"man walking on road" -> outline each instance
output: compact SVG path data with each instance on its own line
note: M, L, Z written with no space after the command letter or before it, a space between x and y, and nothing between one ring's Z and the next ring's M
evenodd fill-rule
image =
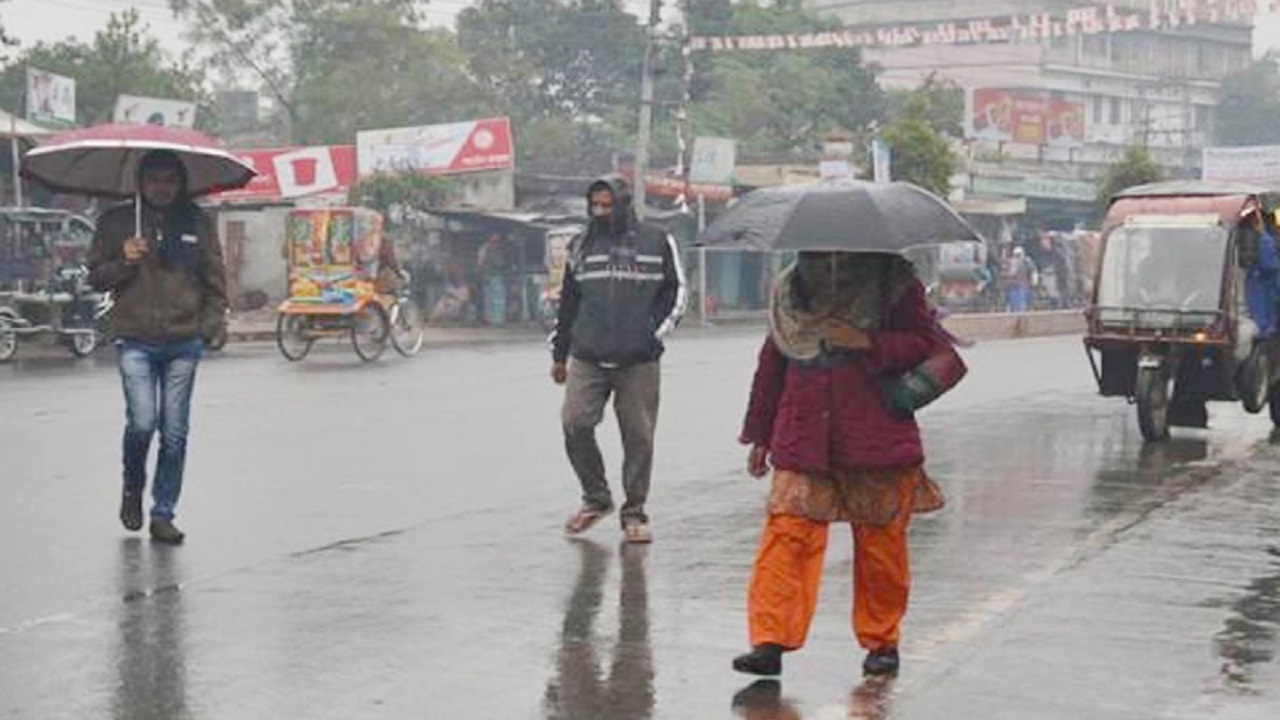
M128 413L123 442L124 487L120 512L121 523L131 532L142 529L147 457L153 435L159 430L160 442L153 487L149 534L157 541L178 545L185 536L172 522L182 486L190 405L197 366L206 340L222 332L226 305L225 276L219 241L213 223L188 197L186 168L177 154L154 150L143 157L139 167L140 209L131 203L110 209L100 218L90 252L90 282L97 290L113 292L116 301L110 317Z
M619 515L627 542L648 543L652 538L644 508L649 491L659 398L660 360L664 350L663 338L676 326L687 304L683 267L675 240L666 233L641 226L636 219L628 186L620 177L608 176L593 183L588 191L590 228L572 242L563 281L556 327L550 339L553 355L552 380L567 386L562 416L567 454L582 487L582 506L565 523L567 534L580 535L613 511L614 505L595 433L611 395L624 446L623 485L625 500Z

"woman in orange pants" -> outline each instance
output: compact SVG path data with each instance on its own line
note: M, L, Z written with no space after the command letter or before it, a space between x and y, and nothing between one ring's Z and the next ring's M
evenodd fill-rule
M760 354L741 441L751 446L749 471L759 478L774 466L767 521L755 563L748 600L751 651L733 660L736 670L759 675L779 675L783 653L803 647L815 609L830 522L849 523L853 532L855 593L852 623L857 640L868 652L862 667L867 674L890 674L898 671L899 626L907 607L910 577L907 531L911 514L941 509L944 498L922 469L924 455L914 416L895 410L885 381L913 370L933 356L954 351L939 327L908 262L896 256L805 253L779 277L771 304L771 328Z

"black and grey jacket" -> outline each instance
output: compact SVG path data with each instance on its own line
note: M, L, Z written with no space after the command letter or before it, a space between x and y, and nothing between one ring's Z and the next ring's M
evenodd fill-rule
M674 238L665 232L636 224L630 208L630 196L621 180L605 178L592 187L606 184L615 192L614 221L599 223L571 243L569 260L564 274L556 327L550 339L554 361L563 362L569 357L608 366L623 366L658 360L664 351L663 338L677 325L686 307L687 293L682 262Z

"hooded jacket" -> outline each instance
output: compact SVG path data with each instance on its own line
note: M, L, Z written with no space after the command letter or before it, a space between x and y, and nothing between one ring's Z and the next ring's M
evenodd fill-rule
M611 217L600 219L593 218L589 229L572 241L563 278L556 327L550 339L554 361L563 362L569 357L608 366L625 366L658 360L664 352L663 338L678 324L688 300L683 268L674 238L665 232L639 224L635 217L629 186L619 176L606 176L593 183L587 195L606 187L615 197Z
M123 250L124 241L135 234L136 215L134 201L111 207L100 216L89 254L90 284L99 291L110 291L116 296L110 319L112 333L115 337L149 343L179 342L200 337L209 338L220 329L227 304L224 268L219 241L213 221L186 198L185 181L182 193L169 208L158 209L143 205L141 235L150 241L150 252L137 262L127 262Z

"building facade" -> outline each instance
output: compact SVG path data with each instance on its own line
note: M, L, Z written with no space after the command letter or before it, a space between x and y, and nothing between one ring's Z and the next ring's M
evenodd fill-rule
M1210 143L1224 77L1248 67L1251 61L1253 3L1232 0L1116 0L1108 8L1075 0L807 0L811 10L840 19L845 26L888 30L910 26L927 30L954 23L950 28L1045 24L1036 37L1009 42L921 43L866 49L865 60L881 66L881 83L888 88L910 88L931 77L955 82L968 91L1006 91L1015 98L1073 106L1077 133L1066 143L1033 136L1012 138L972 132L965 145L970 170L964 188L977 195L1001 196L1021 193L1024 197L1082 203L1089 197L1103 169L1133 144L1146 144L1171 176L1198 176L1202 148Z

